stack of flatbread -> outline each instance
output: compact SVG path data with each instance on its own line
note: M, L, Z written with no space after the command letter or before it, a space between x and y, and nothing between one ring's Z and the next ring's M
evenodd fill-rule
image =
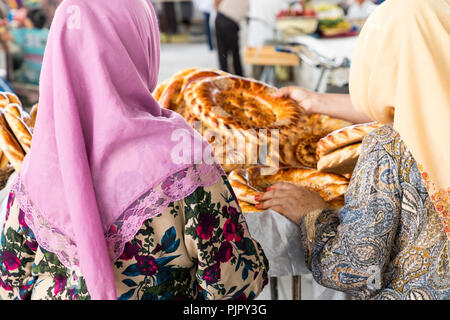
M158 86L153 94L162 107L172 110L180 114L209 141L213 147L216 157L228 174L243 211L258 211L254 206L254 195L267 189L267 187L281 181L289 182L306 187L321 194L331 207L336 208L343 205L345 192L361 150L361 142L366 135L381 125L374 123L354 126L349 122L319 114L307 115L302 107L290 98L281 98L275 97L276 88L252 79L234 76L214 69L198 69L194 68L181 71ZM275 171L269 174L265 173L267 166L276 167ZM244 141L244 148L227 148L237 144ZM271 139L276 132L276 145ZM260 159L264 153L266 158ZM264 137L260 132L267 133Z
M30 151L32 138L32 134L36 119L38 105L33 106L31 113L29 114L23 109L20 101L17 96L11 93L0 93L0 169L4 170L10 167L17 171L20 171L23 160L26 154Z
M161 83L155 90L153 94L162 107L175 111L180 114L210 142L214 149L215 155L223 166L226 172L259 164L291 166L300 166L316 168L318 160L316 149L318 141L333 131L351 125L351 123L321 115L308 116L302 107L290 98L279 98L274 96L276 88L252 79L233 76L218 70L193 68L181 71L168 80ZM243 148L228 147L245 144Z
M319 171L345 175L351 175L355 167L361 153L361 147L363 139L372 131L382 126L381 124L374 122L375 123L370 123L351 126L332 132L324 138L319 141L317 147L317 155L319 159L317 167Z
M256 212L260 211L254 206L256 202L254 197L261 192L265 192L269 186L281 181L287 182L302 186L319 193L332 209L338 209L344 205L344 195L348 187L349 181L355 168L357 162L361 153L361 147L363 139L371 132L383 125L375 122L350 126L333 132L318 141L317 146L317 156L319 160L316 169L296 167L281 168L272 173L265 167L261 166L257 166L245 169L237 169L229 174L229 179L241 206L242 212ZM261 173L264 170L270 173Z
M241 208L244 212L255 212L260 211L253 206L256 205L255 196L262 192L266 192L267 188L279 182L289 182L307 188L320 194L323 199L327 202L330 208L338 208L344 206L344 195L348 187L349 180L340 175L320 172L315 169L305 168L281 168L271 175L270 168L262 166L253 167L237 169L230 173L229 178L231 184L239 201Z

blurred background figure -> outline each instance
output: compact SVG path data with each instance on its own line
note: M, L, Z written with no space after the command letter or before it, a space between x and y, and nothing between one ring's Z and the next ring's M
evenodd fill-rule
M215 0L215 6L217 13L215 23L217 42L220 69L226 72L229 72L228 59L230 53L233 59L234 73L239 76L243 76L243 72L241 60L239 35L241 22L248 17L249 11L249 0Z
M279 11L290 3L290 0L249 0L249 19L247 45L250 47L260 47L269 41L276 39L276 16Z
M182 24L186 27L187 31L189 32L191 26L193 13L193 2L191 1L183 1L180 3L181 11L181 20Z
M210 25L211 13L213 12L214 8L214 0L194 0L194 3L196 7L204 16L205 34L206 32L207 43L210 51L213 51L214 49L212 38L212 34Z
M47 17L45 11L39 7L28 11L23 27L17 28L13 28L11 31L12 41L20 47L20 57L18 57L16 61L21 61L20 66L17 70L15 76L15 80L22 83L37 85L39 84L39 79L45 47L47 42L49 30L46 26L47 24Z
M160 25L163 32L170 35L175 34L178 32L178 28L175 7L175 3L173 2L163 2L162 4L162 8L160 18Z
M350 20L366 20L373 11L377 6L373 1L369 0L352 0L347 13L347 18Z

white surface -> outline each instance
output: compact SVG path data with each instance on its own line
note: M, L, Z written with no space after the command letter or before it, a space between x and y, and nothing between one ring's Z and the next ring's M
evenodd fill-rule
M335 38L325 39L321 39L315 38L311 36L305 35L301 36L293 37L288 40L291 41L301 43L309 46L322 55L330 59L337 58L347 58L351 60L356 47L358 36L352 37Z
M214 9L214 0L194 0L193 2L195 6L199 11L204 12L211 13Z
M270 266L269 273L269 277L274 277L305 274L309 272L305 264L303 249L300 239L300 228L286 218L275 212L270 211L244 214L248 224L250 233L261 245L269 261Z
M346 300L350 298L344 293L323 287L315 282L305 264L304 251L300 238L300 228L288 219L273 211L265 211L267 212L249 213L244 214L248 225L251 236L260 243L269 262L269 276L278 278L278 292L280 300L292 300L292 276L301 276L302 280L302 300ZM270 300L270 285L269 283L257 299L262 300Z
M280 10L287 7L290 1L291 0L249 0L250 8L249 13L250 21L248 26L247 43L248 47L260 47L264 45L265 41L271 40L275 40L276 36L274 30L276 27L276 16ZM251 20L256 19L258 20Z

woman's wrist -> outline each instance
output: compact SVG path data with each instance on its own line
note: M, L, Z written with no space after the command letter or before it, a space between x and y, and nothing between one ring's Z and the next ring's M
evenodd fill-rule
M311 103L311 113L324 114L329 114L330 112L330 106L334 105L330 102L330 95L325 93L312 92L310 97Z

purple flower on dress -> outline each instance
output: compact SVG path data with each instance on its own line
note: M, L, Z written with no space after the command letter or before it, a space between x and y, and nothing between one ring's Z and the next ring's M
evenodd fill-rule
M221 264L217 263L205 269L204 273L202 277L203 279L207 284L207 285L211 285L218 282L221 276L220 265Z
M28 226L26 222L25 221L25 214L23 210L19 210L19 218L18 216L20 227L21 225L24 229L28 229Z
M12 205L13 205L15 198L15 194L12 192L10 192L8 199L7 205L6 218L4 219L8 220L9 213Z
M204 214L200 219L200 220L196 228L197 235L201 237L203 240L207 240L211 238L214 229L215 217L214 215L210 214Z
M54 278L55 282L54 293L55 296L59 294L66 286L67 282L67 277L60 275L59 275Z
M130 242L127 242L125 245L124 250L122 254L119 259L127 261L133 259L138 253L140 249L139 246L134 245Z
M138 269L142 275L152 276L156 274L158 272L159 268L157 263L155 259L151 256L136 256L137 264Z
M217 260L222 263L224 263L228 262L231 258L233 249L232 250L232 245L228 242L223 242L221 245L217 254Z
M2 253L2 261L4 265L8 271L15 270L21 265L21 263L19 259L15 256L15 254L9 251L6 251Z
M226 240L230 242L234 240L234 241L239 242L242 240L242 228L240 224L236 224L230 217L225 223L223 229L223 234Z
M76 288L69 288L68 291L68 295L71 300L78 300L78 290L77 292Z
M38 248L38 242L34 240L32 241L28 241L27 239L26 244L30 250L33 250L31 251L36 252Z
M155 254L161 251L162 249L162 248L161 244L158 243L155 248L152 252L154 254Z
M239 216L239 213L237 209L231 206L226 206L222 207L222 212L224 217L229 218L236 220Z
M13 288L11 286L7 285L6 284L0 277L0 286L6 291L13 291Z
M245 294L246 293L241 293L241 294L235 297L232 298L235 300L247 300L247 298Z

